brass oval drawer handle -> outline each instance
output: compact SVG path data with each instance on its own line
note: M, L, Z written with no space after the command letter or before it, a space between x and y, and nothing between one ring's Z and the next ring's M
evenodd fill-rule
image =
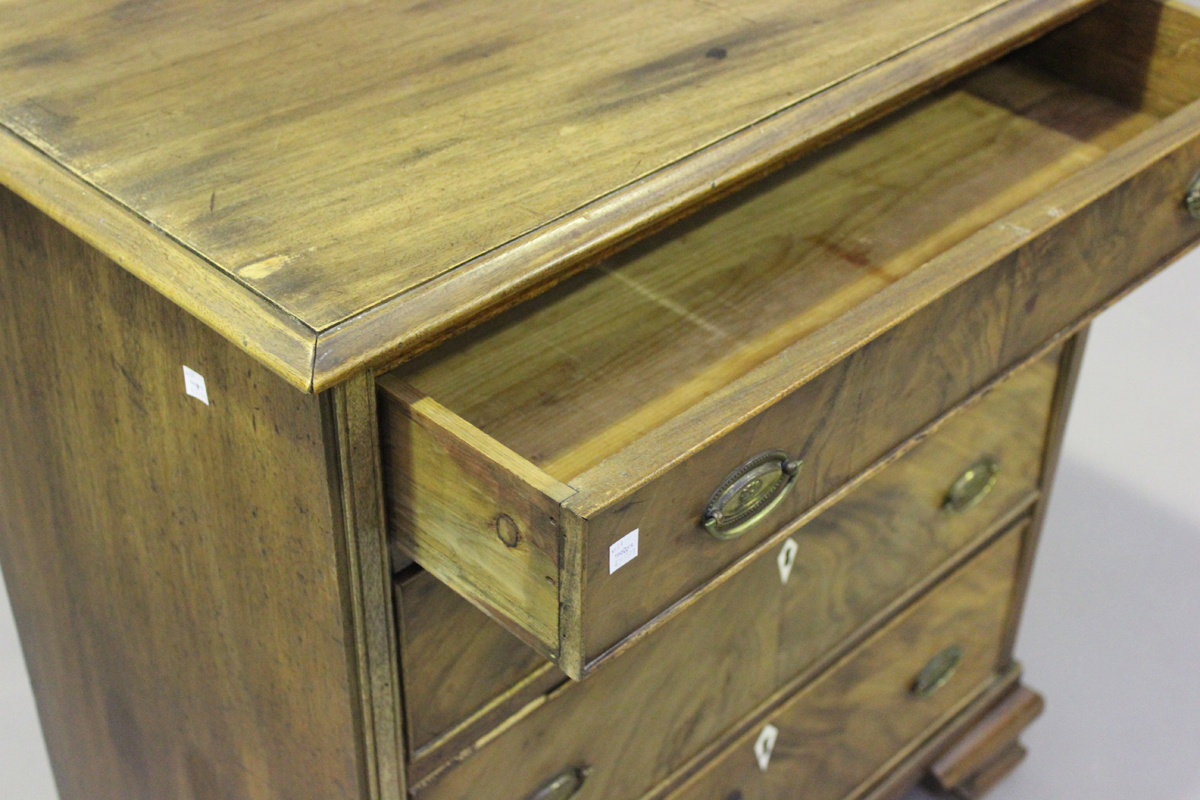
M706 530L717 539L728 540L740 536L773 510L791 490L802 465L802 461L792 459L783 450L772 450L755 456L734 470L713 493L705 509L703 523Z
M912 693L918 697L923 698L931 696L948 683L960 665L964 654L962 648L956 644L946 648L934 656L925 666L918 675L911 688Z
M1192 180L1185 197L1185 203L1188 210L1193 219L1200 220L1200 173L1198 173Z
M591 770L587 767L572 767L562 771L551 778L531 795L527 800L567 800L579 792Z
M973 463L960 475L946 492L942 505L943 510L952 513L960 513L977 505L995 486L1000 466L992 457L984 456Z

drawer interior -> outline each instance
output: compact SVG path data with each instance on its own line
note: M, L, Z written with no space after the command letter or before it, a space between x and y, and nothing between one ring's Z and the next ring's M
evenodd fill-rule
M568 483L642 436L919 269L933 258L1120 146L1200 94L1200 84L1145 80L1135 91L1133 74L1149 72L1154 46L1148 46L1141 62L1126 65L1124 81L1106 81L1114 96L1105 96L1041 49L1019 52L719 203L401 367L394 374L562 482Z

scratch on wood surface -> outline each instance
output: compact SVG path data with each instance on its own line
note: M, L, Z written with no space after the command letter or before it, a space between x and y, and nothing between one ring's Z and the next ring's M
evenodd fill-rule
M249 280L261 280L273 274L290 262L291 256L284 254L277 254L250 263L238 269L237 273L241 278Z
M720 338L732 338L729 333L677 302L654 291L616 271L606 268L600 267L608 274L641 296Z

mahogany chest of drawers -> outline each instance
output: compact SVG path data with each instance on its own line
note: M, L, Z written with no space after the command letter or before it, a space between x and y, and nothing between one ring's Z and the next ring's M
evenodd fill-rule
M1089 320L1200 240L1200 14L1160 0L901 0L731 3L235 2L4 3L0 28L0 556L63 799L353 800L879 800L897 797L917 782L967 798L981 795L1022 759L1018 736L1042 708L1011 654Z

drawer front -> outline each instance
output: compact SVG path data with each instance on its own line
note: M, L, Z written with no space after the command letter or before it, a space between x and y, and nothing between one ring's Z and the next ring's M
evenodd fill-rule
M777 560L795 543L791 575L783 593L780 618L779 667L781 675L791 675L806 667L864 620L863 613L881 608L984 533L995 530L1031 504L1037 496L1059 362L1058 351L1018 371L965 411L950 419L913 450L799 529L769 553Z
M412 766L419 796L456 799L484 781L498 798L525 798L552 773L582 763L593 769L581 798L637 798L774 693L787 690L851 643L859 631L951 566L1027 508L1038 486L1042 451L1057 374L1057 361L1048 358L1022 369L940 427L921 444L776 547L765 552L586 681L564 685L551 698L441 777L428 777L458 750L430 754ZM1001 465L992 489L973 506L952 514L942 508L949 488L983 456ZM422 674L472 672L472 665L445 662L422 665ZM444 605L426 610L449 622L464 603L445 594ZM410 706L423 703L406 678L405 697ZM466 739L488 738L482 725Z
M839 800L881 774L888 766L946 722L995 678L1005 622L1009 613L1020 540L1014 531L989 548L735 743L671 798L675 800L717 800L734 797L750 800Z
M840 362L656 480L587 519L588 562L582 600L587 659L594 660L696 588L705 584L827 495L838 489L922 428L987 383L1001 367L1000 353L1010 295L1001 274L989 272L973 285L961 289ZM711 493L740 464L760 452L782 450L803 461L792 491L763 521L733 541L719 541L699 526ZM616 541L636 528L641 546L637 560L610 575L607 552Z
M392 533L401 550L578 678L672 614L687 599L985 384L1075 328L1200 237L1200 220L1184 201L1200 163L1200 86L1188 81L1200 60L1190 42L1200 35L1200 19L1186 10L1145 0L1121 0L1008 63L976 74L974 84L864 131L663 236L663 241L539 298L525 317L497 320L483 335L422 357L428 372L451 363L432 383L385 377L382 408ZM1126 27L1154 31L1143 51L1114 53L1108 71L1124 78L1091 85L1071 68L1081 53L1111 54L1105 38ZM485 376L451 402L461 416L415 388L465 386L474 374ZM963 149L958 158L929 158L926 132ZM525 442L512 451L466 420L467 416ZM583 407L565 444L553 409ZM955 138L976 117L994 120L977 138ZM735 531L721 530L744 509L763 512ZM619 408L597 431L585 423ZM555 395L555 382L572 382L574 394ZM741 474L761 456L764 474ZM1143 86L1139 104L1125 97L1133 85ZM1148 68L1156 79L1146 86L1135 79ZM655 302L648 313L634 312L647 297Z

